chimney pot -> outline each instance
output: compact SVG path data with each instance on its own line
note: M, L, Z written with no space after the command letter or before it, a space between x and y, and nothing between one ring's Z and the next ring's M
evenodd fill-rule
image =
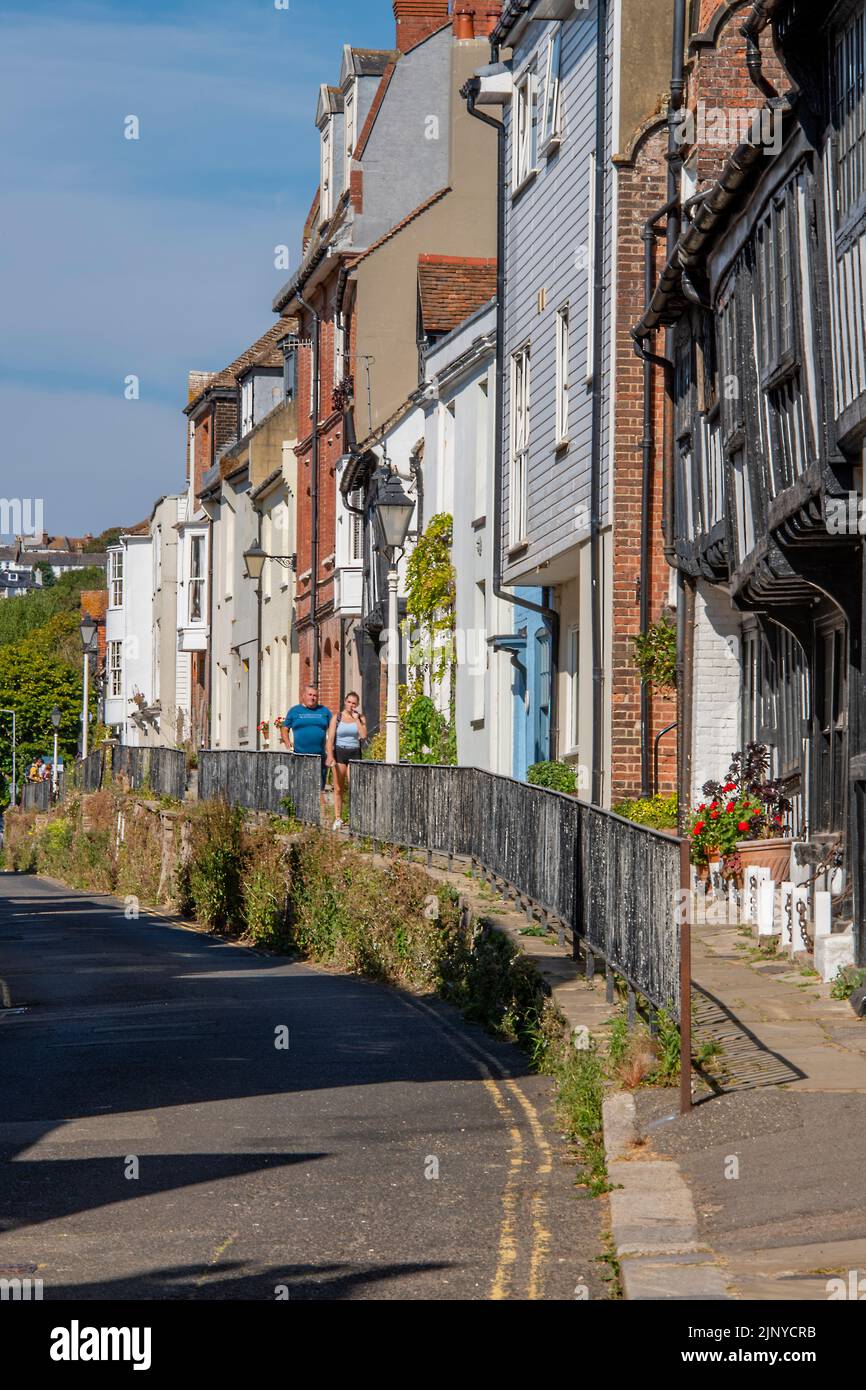
M452 19L454 37L458 40L472 40L475 36L475 9L469 4L458 0L454 8Z

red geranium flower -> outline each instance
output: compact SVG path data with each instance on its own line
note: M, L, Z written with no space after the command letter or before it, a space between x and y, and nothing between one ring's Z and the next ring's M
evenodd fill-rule
M727 804L725 809L727 814L732 814L735 810L736 806L735 802L732 801Z
M774 817L774 823L780 826L783 824L782 817L778 815Z
M731 782L730 782L724 786L723 791L727 793L731 792L736 790L736 784Z
M710 818L714 820L718 819L720 814L718 810L713 810L711 814Z
M710 806L711 811L717 810L719 803L715 801L711 803L711 808Z
M705 827L705 822L699 820L695 825L693 832L694 835L698 837Z
M740 821L738 824L738 830L745 832L750 829L750 825L748 821Z
M698 807L698 811L702 811L701 812L706 810L706 805L707 804L703 803Z

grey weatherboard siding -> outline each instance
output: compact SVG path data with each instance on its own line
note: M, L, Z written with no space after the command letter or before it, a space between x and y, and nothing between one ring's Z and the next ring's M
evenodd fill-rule
M603 392L601 516L607 520L610 431L610 368L613 296L613 173L610 165L614 83L610 71L607 86L606 196L607 252L602 370L591 386L587 383L588 335L591 331L593 228L593 191L590 185L590 158L595 149L596 123L597 8L563 22L561 73L562 139L558 150L549 156L538 151L535 176L514 198L511 193L512 109L506 107L506 267L503 520L506 581L515 579L534 565L571 549L588 535L592 429L592 390ZM527 550L509 564L511 413L511 358L527 342L531 344L530 444L528 475ZM568 302L570 319L570 372L569 449L558 452L555 447L556 333L557 311ZM539 83L539 120L549 33L556 24L532 22L513 52L513 72L518 79L534 55ZM607 38L609 58L613 58L613 20L611 16ZM539 313L538 293L546 290L546 307Z

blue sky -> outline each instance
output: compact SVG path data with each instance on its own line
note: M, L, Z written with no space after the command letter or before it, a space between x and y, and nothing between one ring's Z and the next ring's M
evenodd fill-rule
M185 389L188 369L220 370L272 324L271 299L288 274L274 268L274 246L287 243L296 262L302 226L319 176L314 117L318 85L338 79L342 44L389 48L395 34L390 0L290 1L290 10L276 10L274 0L66 0L0 0L0 98L4 132L0 157L5 216L0 248L0 408L4 420L0 496L42 497L47 531L74 535L143 520L156 498L183 485ZM124 400L124 380L131 374L140 378L140 400ZM138 116L140 140L124 139L124 119Z

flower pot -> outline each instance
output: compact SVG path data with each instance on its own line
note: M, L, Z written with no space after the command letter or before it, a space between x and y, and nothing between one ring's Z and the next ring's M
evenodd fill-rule
M737 846L744 868L753 866L768 868L772 881L779 883L789 881L793 838L777 838L773 839L739 841Z

